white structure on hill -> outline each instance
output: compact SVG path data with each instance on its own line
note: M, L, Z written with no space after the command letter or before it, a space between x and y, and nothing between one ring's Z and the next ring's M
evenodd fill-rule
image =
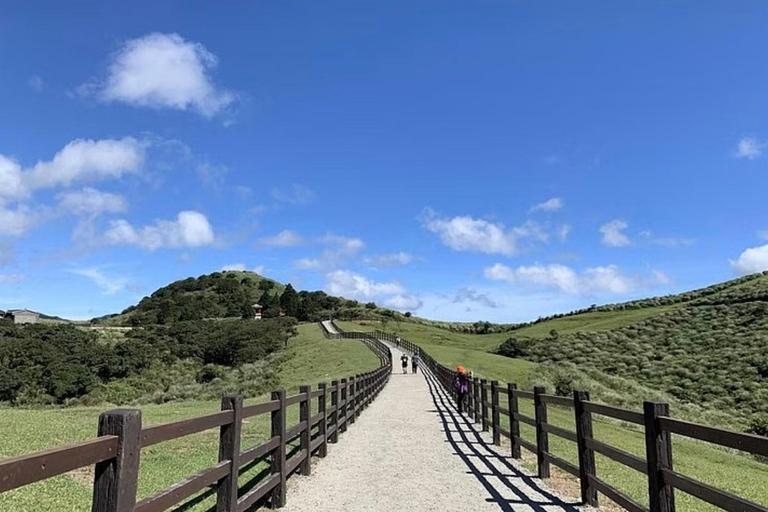
M11 318L15 324L26 324L35 323L39 322L40 318L40 314L36 312L30 310L24 309L14 309L8 310L5 314L5 318Z
M258 304L254 304L253 306L254 312L254 318L258 320L262 319L262 306Z

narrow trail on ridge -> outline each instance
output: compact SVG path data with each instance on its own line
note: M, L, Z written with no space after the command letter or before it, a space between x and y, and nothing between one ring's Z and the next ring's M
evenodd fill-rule
M490 436L479 431L471 421L458 414L453 402L431 375L417 374L403 374L399 362L402 352L390 345L393 356L393 375L379 395L336 444L329 444L329 455L312 466L312 476L294 478L289 481L286 512L409 510L432 511L483 511L490 510L552 512L556 511L573 512L580 509L570 501L563 500L534 477L524 474L513 460L493 446Z

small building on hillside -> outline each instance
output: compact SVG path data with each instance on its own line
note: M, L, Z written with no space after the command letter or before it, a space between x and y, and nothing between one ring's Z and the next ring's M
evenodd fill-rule
M13 320L14 324L28 324L35 323L39 322L40 318L40 314L36 312L30 310L24 309L12 309L14 310L9 310L5 313L5 317Z
M254 312L254 317L257 321L258 320L262 319L262 306L258 304L254 304L253 306Z

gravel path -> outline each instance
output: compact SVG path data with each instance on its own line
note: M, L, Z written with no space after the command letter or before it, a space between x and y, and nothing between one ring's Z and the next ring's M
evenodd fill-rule
M487 435L477 432L473 424L458 415L452 403L429 376L408 374L403 376L399 367L400 351L392 347L396 367L389 382L377 398L339 440L339 444L330 444L328 458L317 460L309 477L297 476L289 479L286 512L411 510L428 511L474 511L497 510L549 512L560 511L572 512L579 509L562 501L540 484L539 480L525 475L506 457L495 452Z

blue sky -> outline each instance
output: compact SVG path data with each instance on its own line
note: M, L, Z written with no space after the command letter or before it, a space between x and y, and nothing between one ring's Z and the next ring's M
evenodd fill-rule
M205 2L82 3L75 6L41 1L0 5L0 308L26 307L75 319L120 311L165 283L226 268L252 268L283 282L386 305L434 319L516 321L589 305L686 290L768 268L768 153L768 79L763 48L768 44L768 4L761 2L231 2L225 7Z

